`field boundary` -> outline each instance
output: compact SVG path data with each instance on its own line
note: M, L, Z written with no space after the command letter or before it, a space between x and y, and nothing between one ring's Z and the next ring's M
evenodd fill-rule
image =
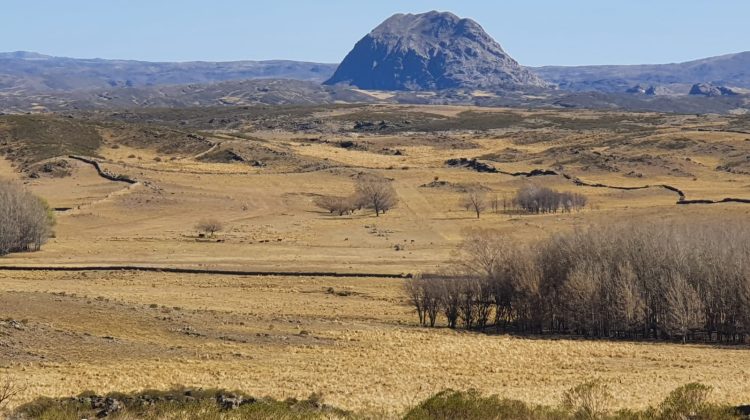
M115 175L101 168L100 164L95 160L92 159L74 155L69 155L68 158L76 160L92 165L99 175L101 177L111 181L117 182L121 182L129 184L135 184L139 182L124 175Z
M411 273L392 274L388 273L352 273L317 271L290 271L290 272L278 271L230 270L212 269L201 269L170 267L146 266L114 265L110 266L0 266L0 271L57 271L68 272L91 271L133 271L174 273L183 274L200 274L217 275L240 276L280 276L303 277L332 277L343 278L347 277L362 278L382 278L405 279L414 277Z

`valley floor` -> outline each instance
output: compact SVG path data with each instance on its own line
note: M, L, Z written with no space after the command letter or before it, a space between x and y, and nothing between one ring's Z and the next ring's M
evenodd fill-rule
M167 152L105 138L97 156L105 170L137 180L133 185L102 179L90 165L70 159L72 176L25 178L7 160L0 160L0 177L17 179L58 209L55 235L39 252L2 256L0 266L35 267L138 266L228 270L402 274L435 271L447 263L469 230L494 230L511 242L523 243L590 224L645 219L667 222L676 218L736 220L750 216L749 204L677 205L678 194L657 185L675 186L690 199L750 198L750 177L745 156L750 155L750 134L719 129L729 122L708 117L551 111L483 110L448 107L394 107L372 111L346 108L312 113L308 118L332 123L316 135L290 130L254 128L200 132L215 142L209 149ZM402 279L293 276L228 276L128 271L11 271L0 268L0 340L0 374L27 384L22 401L41 395L64 396L90 389L99 392L169 387L176 384L240 389L254 395L282 398L320 392L332 405L380 414L395 414L440 390L470 388L536 403L556 404L564 390L595 377L608 381L623 407L641 407L658 402L672 389L695 380L714 386L714 400L736 404L750 402L750 353L748 348L500 336L416 327L416 316L404 300ZM488 210L478 219L459 204L464 189L477 183L487 190L488 198L510 201L518 188L530 184L586 194L590 204L579 212L524 216ZM322 194L349 195L360 171L391 178L400 204L380 218L366 211L339 217L317 208L312 200ZM377 121L428 118L433 131L377 134L339 130L351 112ZM560 175L525 177L446 166L446 159L476 158L506 172L552 169L590 183L656 187L634 190L579 186ZM207 217L220 219L225 228L214 237L199 237L194 224ZM225 149L247 156L247 162L212 162L203 158ZM500 120L512 121L502 128L476 128ZM449 132L444 119L460 128ZM356 147L341 147L344 140L354 142ZM733 171L716 169L730 164Z

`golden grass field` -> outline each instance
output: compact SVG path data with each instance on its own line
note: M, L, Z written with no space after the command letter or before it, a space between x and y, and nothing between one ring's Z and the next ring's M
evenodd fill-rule
M721 127L721 119L672 116L656 129L630 136L627 146L610 140L623 134L584 129L496 130L462 130L448 133L362 134L330 132L315 142L296 132L254 129L210 133L222 148L244 145L238 134L253 134L254 142L290 157L263 168L241 163L210 163L185 154L166 155L151 148L104 145L99 152L103 168L138 180L130 186L100 178L91 166L72 160L73 176L22 180L53 207L71 209L58 213L54 237L37 253L11 254L0 259L5 266L75 266L130 265L212 269L400 274L434 270L449 260L469 229L495 229L514 241L532 241L575 226L634 218L670 219L684 215L709 218L750 215L750 204L676 205L677 195L662 188L629 191L577 186L559 176L519 177L444 166L445 159L512 153L521 157L491 164L506 171L526 171L560 164L559 151L572 148L614 156L617 172L571 160L564 171L589 182L623 186L668 184L683 190L689 199L750 198L750 175L716 170L726 148L750 155L750 134L706 131L706 127ZM15 405L41 395L64 396L90 389L98 392L168 387L174 384L228 388L281 398L321 392L329 404L385 416L393 415L442 389L473 389L538 403L557 403L563 391L588 379L602 378L611 384L619 407L641 407L660 401L672 388L695 380L714 386L714 400L736 404L750 402L750 349L733 347L499 336L417 327L416 316L403 299L401 279L291 276L251 277L121 271L78 272L0 271L0 319L23 320L23 331L0 323L0 373L29 385ZM591 204L580 213L516 216L488 211L479 219L459 206L460 192L453 188L420 187L436 178L458 186L480 183L502 199L528 183L585 193ZM353 188L352 176L363 170L391 178L401 203L381 218L364 212L338 218L314 206L315 194L348 194ZM216 217L226 224L215 240L199 240L193 225L204 217ZM424 106L417 110L451 118L468 108ZM516 112L531 121L555 111L485 110L489 112ZM573 120L599 119L603 113L579 111L562 114ZM22 179L9 161L0 161L0 177ZM367 150L344 149L334 142L344 138L369 145ZM298 170L298 162L326 162L320 170ZM663 149L657 145L690 140L695 147ZM324 119L348 112L338 109L317 116ZM398 148L402 155L377 153L382 148ZM524 135L550 140L518 141Z

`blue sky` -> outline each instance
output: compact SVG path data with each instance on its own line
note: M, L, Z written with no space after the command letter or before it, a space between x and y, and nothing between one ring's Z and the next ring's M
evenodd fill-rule
M0 51L30 50L58 56L117 58L163 61L266 59L289 59L338 63L358 39L393 13L444 10L475 19L514 57L524 65L628 64L673 62L750 50L750 0L517 0L511 1L493 0L367 0L267 0L263 1L217 0L2 0L2 22L0 26Z

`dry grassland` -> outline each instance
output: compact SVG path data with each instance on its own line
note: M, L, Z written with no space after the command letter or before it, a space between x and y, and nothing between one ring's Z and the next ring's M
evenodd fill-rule
M750 214L750 205L736 204L676 206L677 194L660 188L629 191L577 186L559 176L519 177L444 166L445 159L478 157L507 172L557 167L586 181L625 186L668 184L683 190L689 198L750 197L750 175L715 170L731 145L733 154L750 150L746 134L703 131L719 123L674 116L656 128L632 134L570 128L468 130L452 133L327 133L312 141L305 133L253 130L254 144L285 155L266 167L239 163L210 163L185 154L166 155L147 148L105 145L98 152L106 169L138 180L133 186L102 180L90 166L74 161L72 177L24 179L29 188L60 209L55 237L37 253L8 255L0 260L2 265L134 265L251 270L404 273L434 270L448 260L469 229L495 229L516 241L528 241L592 222L651 217L667 221L673 217L718 218ZM164 388L174 384L222 387L281 398L323 392L326 402L344 408L391 415L444 388L479 390L538 403L557 403L563 390L588 379L601 378L611 383L620 407L640 407L660 401L672 388L695 380L714 386L716 402L743 403L750 401L750 352L745 348L668 344L522 338L417 328L416 317L402 299L401 279L213 276L131 272L0 271L0 316L25 322L22 331L0 323L0 372L30 385L22 397L70 395L88 389L99 391ZM479 220L459 206L460 186L480 183L502 200L527 182L588 195L591 205L578 213L524 216L487 212ZM337 218L315 207L312 200L319 194L346 195L354 189L353 176L364 170L392 179L401 204L378 219L365 211ZM227 228L214 240L198 239L193 225L204 217L217 217ZM465 107L419 107L419 111L454 119ZM216 133L222 148L247 146L237 133ZM0 176L22 178L6 161L0 161ZM365 144L364 151L339 147L341 139ZM552 112L518 113L528 121L549 117ZM601 113L579 112L574 120L599 119ZM421 187L437 178L454 187ZM318 118L344 116L347 110L335 110ZM400 155L382 153L382 149L399 149ZM678 144L686 139L696 142L685 148Z

